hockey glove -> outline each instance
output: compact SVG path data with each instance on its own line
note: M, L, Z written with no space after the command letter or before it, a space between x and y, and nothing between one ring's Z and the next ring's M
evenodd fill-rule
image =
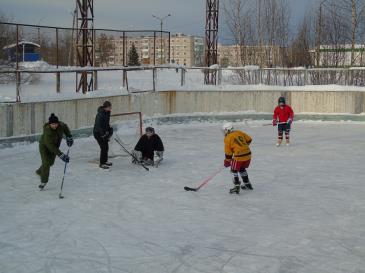
M104 135L103 135L100 137L104 140L109 140L109 135L110 135L109 131L106 131Z
M69 156L62 153L61 154L60 156L59 154L59 158L66 163L69 163L70 159L70 157Z
M162 161L163 157L164 152L162 151L156 151L156 156L160 159L161 159Z
M66 142L68 147L71 147L73 145L74 141L72 136L68 136L70 137L66 137Z
M272 124L274 125L272 126L277 126L277 120L273 120Z
M142 153L141 151L133 150L132 153L133 157L132 159L132 163L137 164L141 162L142 160Z
M290 117L287 122L288 125L291 125L292 123L292 119Z
M109 140L112 136L113 134L113 130L114 131L112 127L110 127L108 133L109 131Z
M227 159L225 159L224 162L224 167L227 168L231 166L231 160Z

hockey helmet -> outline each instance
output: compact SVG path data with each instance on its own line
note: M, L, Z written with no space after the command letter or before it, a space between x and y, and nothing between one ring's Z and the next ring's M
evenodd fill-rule
M278 104L280 105L281 104L285 105L286 103L286 101L285 97L281 96L278 100Z
M154 134L155 133L155 129L152 127L147 127L145 131L146 131L146 134Z
M222 129L225 135L233 131L234 128L232 123L230 122L226 122L228 123L224 123Z

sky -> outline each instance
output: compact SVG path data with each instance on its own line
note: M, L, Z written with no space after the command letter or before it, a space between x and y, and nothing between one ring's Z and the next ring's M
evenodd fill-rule
M175 33L177 32L204 36L205 12L205 0L94 0L95 22L95 28L132 29L160 29L159 21L153 18L152 14L162 17L170 13L172 16L165 21L164 29ZM72 12L75 6L75 0L0 0L0 12L11 17L14 22L68 27L72 27ZM288 0L292 8L292 15L291 30L294 31L308 9L313 4L321 0ZM228 39L229 35L227 29L223 12L220 14L220 35L221 43ZM222 3L226 0L221 0Z

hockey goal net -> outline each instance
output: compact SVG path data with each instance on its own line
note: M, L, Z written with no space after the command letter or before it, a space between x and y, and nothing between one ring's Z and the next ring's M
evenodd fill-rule
M124 113L114 113L111 115L110 122L112 126L116 129L114 133L114 137L117 137L122 143L128 151L132 151L134 148L140 137L143 133L143 116L141 112L126 112ZM114 139L110 143L110 153L109 153L111 157L123 156L127 155L119 145Z

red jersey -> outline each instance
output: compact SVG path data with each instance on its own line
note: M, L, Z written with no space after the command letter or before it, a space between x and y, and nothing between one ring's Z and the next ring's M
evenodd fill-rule
M293 120L294 116L294 113L291 107L287 105L282 106L284 107L277 106L274 111L273 120L279 120L280 123L286 123L289 119Z

